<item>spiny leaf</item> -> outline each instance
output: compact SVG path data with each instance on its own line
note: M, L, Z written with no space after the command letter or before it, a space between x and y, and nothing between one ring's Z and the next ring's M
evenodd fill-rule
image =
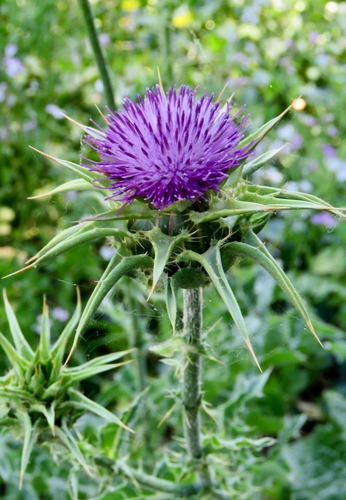
M79 447L77 442L65 424L63 422L63 430L56 426L56 435L68 449L77 461L83 468L90 477L91 475L91 471L89 466L86 460Z
M106 355L98 356L94 359L82 364L75 367L67 368L64 369L64 373L72 374L76 374L81 371L87 368L98 367L107 364L111 363L122 357L135 351L136 350L132 348L127 350L114 352Z
M34 353L24 336L22 332L14 312L7 298L6 292L4 288L3 295L5 307L5 310L9 325L11 333L17 352L24 358L29 361L33 359Z
M288 144L284 144L284 145L276 149L274 149L263 154L246 163L243 168L243 177L247 178L255 172L261 167L265 164L267 163L284 149L287 145Z
M53 247L59 243L67 239L75 233L81 231L82 229L86 230L94 224L91 222L81 222L81 223L71 226L63 230L58 232L58 234L54 237L34 256L29 259L26 263L28 264L38 258L44 254Z
M85 231L84 228L79 232L72 235L68 238L60 242L38 257L35 261L35 266L50 259L50 258L55 257L71 249L94 240L104 238L108 236L121 236L119 237L129 236L130 233L122 231L112 227L108 228L99 228L98 227Z
M150 297L154 290L163 272L169 258L175 246L182 241L188 238L189 234L185 231L177 236L170 236L163 233L160 228L155 227L150 231L146 232L146 235L150 240L153 246L155 254L154 260L153 275L153 282L151 290L149 296Z
M99 130L93 127L87 126L78 122L65 114L62 113L62 116L72 123L80 128L87 134L97 139L103 139L105 135L105 133L101 130ZM102 117L103 115L102 114L99 110L97 106L96 106L101 115Z
M86 379L101 373L123 366L127 364L132 363L132 360L127 360L117 363L100 365L88 367L71 373L66 373L66 367L64 370L64 384L67 383L74 384L78 382Z
M22 380L29 365L28 363L11 344L4 335L0 331L0 345L4 351L12 366L17 375Z
M176 329L177 305L177 301L176 298L177 290L175 285L175 281L173 280L165 274L164 284L165 294L165 300L168 317L172 326L173 331L173 335L175 335Z
M27 198L31 200L35 200L44 198L52 196L56 194L60 194L65 192L74 191L83 191L93 189L98 189L91 185L90 182L83 179L74 179L64 183L45 193L29 197Z
M51 160L68 169L77 175L81 178L92 184L95 178L103 177L96 172L91 175L87 169L75 163L66 160L62 160L41 151L31 146L28 146L32 149L37 152L41 155Z
M19 489L21 489L23 482L26 469L29 462L33 446L35 444L37 437L35 426L32 425L29 415L24 411L18 411L18 414L24 429L24 439L22 452L20 472L20 476Z
M42 413L45 417L50 428L53 436L55 436L55 407L56 403L54 400L51 405L48 407L44 406L46 405L38 404L33 404L30 408L31 411L36 411Z
M139 268L146 269L152 267L152 259L145 255L137 255L123 258L112 270L109 265L104 274L94 289L85 307L76 332L71 350L64 366L67 364L75 349L80 336L87 324L107 294L119 280L122 277L134 270Z
M115 415L97 403L91 400L79 392L71 388L68 391L72 399L68 404L81 408L97 415L103 418L107 421L114 423L120 426L133 434L135 432L127 426Z
M252 231L248 231L246 235L246 240L249 244L245 243L235 242L231 243L227 246L232 249L235 255L248 257L258 262L273 278L287 295L305 322L311 332L323 348L323 345L318 338L313 326L307 310L299 294L287 276L258 237Z
M293 103L285 109L281 114L274 118L269 121L258 129L258 130L244 138L238 145L242 148L252 142L251 150L255 148L278 122L279 122L292 107Z
M258 367L260 371L262 371L254 352L249 337L248 331L238 303L228 282L223 269L220 252L220 241L217 245L211 246L207 252L201 255L191 251L186 251L183 255L190 259L198 262L202 265L209 276L219 294L227 308L236 326L243 337L245 343Z
M75 328L78 323L81 313L81 298L79 289L77 286L77 305L74 313L67 324L54 345L51 350L51 355L53 366L52 375L51 380L54 380L57 376L62 364L62 361L67 344Z

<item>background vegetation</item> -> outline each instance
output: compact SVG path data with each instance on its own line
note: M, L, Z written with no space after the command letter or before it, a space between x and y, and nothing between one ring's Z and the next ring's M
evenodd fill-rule
M346 500L345 474L346 444L346 336L346 277L345 228L327 213L313 214L305 211L304 215L277 213L263 230L262 237L304 296L315 319L315 327L326 347L323 351L303 327L302 322L267 275L245 260L233 267L229 276L253 335L253 343L265 373L260 375L236 334L219 299L206 290L205 326L212 355L223 363L206 360L204 390L212 418L204 417L204 432L211 447L227 448L221 467L235 498ZM345 200L346 144L342 139L346 131L346 37L346 3L309 0L241 0L185 1L105 0L92 2L101 41L109 61L118 106L124 95L132 97L157 83L156 65L160 66L164 87L184 83L219 93L227 81L237 104L246 103L254 128L280 113L296 97L302 95L302 109L291 112L261 145L262 150L289 144L277 158L259 172L257 181L313 193L340 207ZM0 275L6 275L19 267L58 231L74 220L98 210L98 201L85 194L63 196L37 201L26 200L67 179L65 172L28 149L29 144L62 158L78 161L81 135L78 129L60 117L60 110L86 125L90 117L99 120L94 104L104 108L103 91L77 1L55 1L5 0L0 7L0 99L2 114L0 126ZM111 255L106 245L85 247L60 256L52 264L3 281L27 337L37 344L37 329L43 293L47 295L56 333L73 310L77 283L86 300ZM137 428L135 447L145 469L172 480L167 469L176 467L176 478L184 476L184 464L175 461L181 442L179 408L157 429L159 421L173 405L178 384L172 366L162 363L161 355L153 350L148 357L148 398ZM29 467L22 492L18 492L20 444L7 434L0 434L0 496L5 499L65 499L74 491L74 470L59 456L55 461L48 449L37 449ZM130 347L133 322L126 283L122 292L105 303L79 345L76 361ZM132 365L106 375L97 376L83 386L84 393L111 409L120 410L132 401L136 383ZM149 304L143 299L138 320L145 333L145 348L171 336L159 292ZM97 482L79 474L79 498L119 499L137 497L136 486L123 484L122 478L98 478ZM115 427L90 417L79 423L86 454L91 442L106 450ZM278 442L263 449L258 440L263 437L274 437ZM8 330L0 304L0 328L6 335ZM131 285L132 295L142 297L142 290ZM7 368L0 352L0 366Z

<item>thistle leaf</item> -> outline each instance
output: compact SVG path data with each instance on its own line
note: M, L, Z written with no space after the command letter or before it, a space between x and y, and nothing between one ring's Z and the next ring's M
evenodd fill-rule
M53 402L48 408L44 405L40 404L33 404L30 409L32 411L36 411L42 413L45 417L50 428L53 436L55 436L55 406L56 402L54 400Z
M92 184L95 178L99 178L103 176L95 172L91 175L87 169L75 163L66 160L62 160L41 151L31 146L29 147L41 155L55 162L71 171L79 177L83 179Z
M82 364L75 367L69 368L64 368L64 373L71 374L77 374L83 371L87 368L99 367L113 362L126 355L132 353L136 349L128 349L128 350L116 352L100 356L98 356L94 359Z
M67 427L63 422L63 429L56 427L55 432L56 430L56 435L68 449L77 461L83 468L89 476L92 476L91 471L87 462L79 447L77 442Z
M249 244L245 243L235 242L229 244L228 247L231 248L235 255L239 256L248 257L257 262L269 273L281 288L291 301L311 332L322 347L325 347L323 345L317 336L306 308L299 294L287 276L258 237L252 231L248 231L246 235L246 240Z
M6 292L4 288L3 293L3 297L5 306L5 310L9 325L11 334L15 345L16 350L20 355L22 357L29 361L33 360L34 353L24 336L22 332L14 312L7 298Z
M35 260L35 266L50 259L50 258L58 256L58 255L78 246L89 242L93 240L104 238L108 236L128 236L130 233L113 228L96 228L85 231L84 228L82 230L72 235L68 238L60 242L40 256Z
M238 145L242 148L252 142L251 146L251 150L257 147L257 146L270 131L286 114L292 107L293 103L285 109L281 114L274 118L269 121L258 129L258 130L244 138Z
M68 391L70 395L72 400L66 404L74 406L85 410L95 414L103 418L107 421L115 424L132 433L135 432L127 426L115 415L97 403L91 400L79 392L71 388Z
M32 257L26 262L27 264L37 259L59 243L67 239L74 234L79 231L83 229L85 230L94 224L91 222L80 222L80 223L69 227L61 231L46 244L36 255Z
M288 144L285 144L279 148L275 149L272 150L262 154L250 161L245 164L243 168L243 177L246 178L248 177L255 172L265 164L267 163L284 149L287 145Z
M150 231L145 234L150 240L153 246L155 254L154 260L153 275L153 282L151 290L148 299L149 299L153 292L163 272L169 258L175 246L189 236L188 232L183 232L177 236L170 236L163 233L160 228L155 227Z
M117 363L100 365L96 366L86 367L78 371L72 372L66 374L66 367L64 370L64 384L74 384L81 381L101 373L123 366L127 364L132 363L132 360L127 360Z
M18 415L20 419L23 426L24 432L24 439L21 459L20 476L19 489L21 489L23 483L25 472L29 462L33 446L37 439L37 434L35 428L32 424L29 416L26 412L22 411L18 411Z
M246 345L250 352L260 371L262 371L252 347L247 329L241 310L225 275L222 265L220 250L220 241L217 245L211 246L207 252L201 255L191 251L187 251L182 254L189 259L197 261L202 265L209 276L219 294L227 308L237 328L240 332Z
M27 361L22 357L2 333L0 331L0 345L4 351L14 370L19 378L23 379L26 371L29 365Z
M135 269L142 268L146 269L152 267L152 259L145 255L132 256L123 258L118 264L117 262L118 256L116 253L114 257L115 263L112 258L112 262L116 264L112 269L109 264L100 280L94 289L86 305L76 331L72 347L64 366L67 364L75 349L80 336L89 321L107 294L119 280L119 279Z
M77 305L75 311L54 345L51 350L51 357L54 368L52 372L51 380L54 380L60 370L66 346L75 328L78 323L81 313L81 298L79 289L77 286Z
M29 197L27 198L31 200L35 200L44 198L52 196L56 194L60 194L65 192L74 191L83 191L93 189L98 189L91 185L90 182L83 179L74 179L64 183L45 193Z
M175 281L173 280L165 274L164 277L165 300L168 317L172 326L173 334L174 336L176 332L177 303L176 297L177 293L177 288L175 285Z

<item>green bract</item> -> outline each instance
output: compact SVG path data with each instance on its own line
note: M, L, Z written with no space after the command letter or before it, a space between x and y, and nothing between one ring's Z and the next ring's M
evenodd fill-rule
M0 332L0 345L6 354L11 368L0 379L0 424L2 428L7 427L17 434L24 434L21 466L20 485L22 484L25 471L28 464L33 445L39 440L47 441L58 440L87 472L90 472L71 429L73 425L83 412L90 412L129 431L134 432L115 415L97 403L89 399L78 390L79 382L100 373L111 370L131 361L115 362L133 350L128 350L105 355L75 367L63 367L67 345L80 318L81 310L80 296L78 291L78 303L74 313L55 343L51 344L50 322L48 308L44 299L39 344L35 350L30 346L22 332L13 310L4 292L5 307L13 343L12 345L4 335Z
M82 332L108 292L114 287L121 277L127 275L135 277L138 270L150 270L148 284L151 288L149 298L160 281L164 286L168 316L175 331L177 301L176 296L178 288L195 288L212 283L222 299L258 366L242 313L225 274L237 257L248 257L266 269L290 299L312 333L317 337L303 301L289 279L267 250L257 235L271 216L279 210L326 210L338 217L343 217L342 211L335 208L313 195L253 184L247 179L258 169L264 165L279 152L281 148L253 158L231 172L230 176L223 184L219 192L209 192L207 199L199 202L181 201L163 210L152 209L147 203L137 200L123 208L120 203L110 202L111 208L91 219L84 220L60 233L34 257L28 263L26 269L45 262L75 246L107 237L109 241L117 250L94 290L81 317L74 339L72 353ZM94 181L102 182L98 173L91 173L79 165L41 153L78 175L79 179L68 182L39 197L48 196L70 190L95 190ZM252 142L253 149L290 108L241 141L241 147ZM96 138L100 138L101 131L80 125L86 133Z

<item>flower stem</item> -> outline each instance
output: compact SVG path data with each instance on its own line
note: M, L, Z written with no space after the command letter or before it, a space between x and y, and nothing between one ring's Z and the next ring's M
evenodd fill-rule
M203 301L202 288L183 289L184 305L184 314L183 319L185 340L191 346L191 350L186 353L185 358L183 380L183 392L182 392L184 411L184 432L189 454L195 465L201 484L205 487L210 486L210 478L207 466L204 461L202 444L201 439L201 427L200 408L202 395L201 394L201 358L198 351L201 343L201 336L203 320L202 315L202 303Z
M84 18L87 29L88 35L94 54L99 70L101 78L103 83L106 100L109 107L113 109L115 108L114 93L111 81L110 76L109 68L97 34L94 19L89 0L79 0L79 1Z
M163 77L164 85L172 86L174 82L173 81L172 57L171 40L171 19L172 13L170 8L167 6L162 11L160 22L161 24L160 42L161 52L161 60L163 72Z

